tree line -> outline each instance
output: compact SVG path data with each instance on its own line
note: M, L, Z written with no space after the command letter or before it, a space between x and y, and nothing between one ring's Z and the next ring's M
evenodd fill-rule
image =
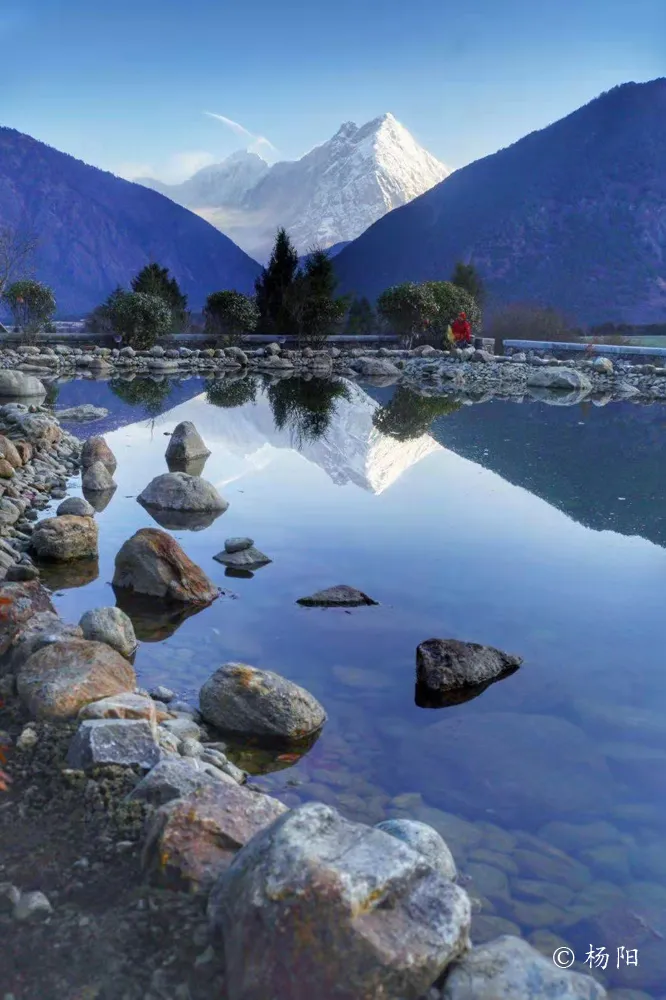
M368 299L338 294L334 264L325 249L315 248L301 261L284 227L277 232L270 259L255 282L253 297L233 290L219 290L208 295L203 311L204 332L224 344L238 344L247 334L259 332L275 336L295 336L301 346L320 347L330 334L370 335L383 331L400 335L409 345L419 336L445 340L449 326L460 312L465 312L474 330L480 330L483 286L472 264L458 264L450 281L408 282L391 287L380 295L374 307ZM192 320L187 298L168 269L153 261L136 274L127 289L118 287L86 318L89 331L114 335L119 343L145 350L164 335L189 329ZM32 276L29 265L38 241L6 227L0 230L0 298L11 311L15 328L29 339L49 328L57 309L53 290Z

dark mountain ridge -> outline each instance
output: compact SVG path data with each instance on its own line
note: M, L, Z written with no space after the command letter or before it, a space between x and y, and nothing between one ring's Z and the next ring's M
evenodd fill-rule
M100 303L118 285L127 286L130 279L146 264L154 260L169 268L189 298L191 308L200 309L209 292L229 287L250 294L260 266L220 232L199 217L157 193L86 164L13 129L0 128L0 223L35 232L39 240L34 269L37 277L55 289L59 315L82 315Z
M447 179L410 203L389 213L343 250L335 261L344 290L375 297L385 288L398 282L448 278L457 260L472 261L486 281L491 309L512 302L534 302L559 308L579 322L660 322L666 315L666 78L643 84L628 83L606 93L565 118L451 174Z

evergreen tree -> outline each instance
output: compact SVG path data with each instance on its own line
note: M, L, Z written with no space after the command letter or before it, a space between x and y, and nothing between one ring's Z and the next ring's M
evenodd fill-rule
M298 255L285 229L280 227L277 233L273 250L268 264L255 283L256 303L259 310L259 323L258 328L260 332L281 335L285 335L293 332L293 318L289 308L289 292L298 272Z
M301 341L313 346L321 346L343 317L346 307L346 300L335 296L337 280L332 262L325 250L315 249L309 253L303 270L299 271L287 294L287 303L294 327Z
M365 297L354 299L348 311L345 333L349 335L371 335L376 331L377 325L377 318L370 301Z
M475 267L471 264L465 264L459 261L455 267L451 279L451 283L463 289L469 293L480 308L483 304L485 294L483 282Z
M163 268L158 264L153 262L142 269L131 282L132 291L141 293L160 298L165 302L171 312L172 320L172 328L174 332L182 332L187 322L187 296L182 293L176 279L170 277L168 268Z

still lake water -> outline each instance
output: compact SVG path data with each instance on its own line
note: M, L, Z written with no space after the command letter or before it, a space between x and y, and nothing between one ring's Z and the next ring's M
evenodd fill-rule
M566 944L575 949L581 970L588 947L605 948L611 959L594 972L610 987L640 990L632 1000L666 995L666 701L663 613L666 570L664 409L622 403L568 407L501 402L439 406L396 388L286 380L273 385L226 380L211 394L201 378L168 385L140 379L117 384L121 398L104 382L76 381L60 385L57 408L91 401L112 411L102 422L69 428L82 437L103 432L118 461L116 493L99 517L100 569L51 579L61 615L75 622L87 608L116 603L111 583L115 553L135 529L156 524L135 498L153 477L165 471L166 435L182 420L192 420L212 452L202 473L231 504L206 530L172 532L186 551L225 592L225 597L179 624L152 615L135 620L141 642L135 666L142 686L163 683L194 700L204 679L228 659L278 671L311 690L330 716L318 742L297 761L239 746L234 756L262 786L291 805L313 798L336 804L348 817L374 823L390 815L425 819L441 831L452 849L469 890L479 901L472 937L479 942L505 932L521 933L546 953ZM488 643L525 657L523 668L467 703L442 709L418 708L413 695L417 643L435 635ZM213 557L235 535L249 535L273 561L250 578L229 577ZM295 599L339 582L351 584L380 602L379 607L344 610L302 609ZM620 947L638 950L638 966L616 965Z

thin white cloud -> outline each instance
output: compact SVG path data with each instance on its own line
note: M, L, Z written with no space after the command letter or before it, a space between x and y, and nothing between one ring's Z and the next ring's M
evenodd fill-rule
M241 124L225 116L219 114L206 111L204 114L223 123L238 135L251 139L253 145L266 147L277 152L276 147L264 136L254 134Z
M189 178L199 170L216 162L213 154L205 151L183 151L172 154L167 161L158 166L144 163L123 162L114 169L114 173L128 180L135 180L141 178L153 178L169 184L179 183Z

